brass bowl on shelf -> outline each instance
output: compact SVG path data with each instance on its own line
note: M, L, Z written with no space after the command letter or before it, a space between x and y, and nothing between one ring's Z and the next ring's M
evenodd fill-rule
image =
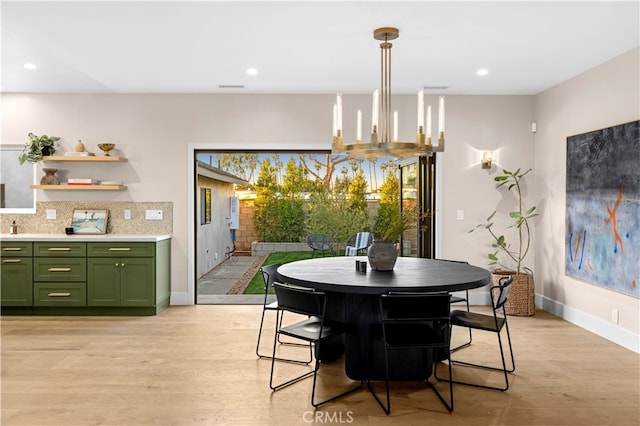
M99 145L98 143L99 150L100 149L104 152L104 156L110 156L109 151L113 150L115 146L115 144L111 143L100 143Z

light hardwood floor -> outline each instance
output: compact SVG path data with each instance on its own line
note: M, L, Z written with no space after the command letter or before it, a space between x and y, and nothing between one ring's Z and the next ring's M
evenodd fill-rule
M2 317L2 381L1 385L2 425L287 425L310 424L406 425L635 425L640 423L639 400L640 356L547 313L539 310L534 317L509 317L516 359L516 372L510 376L511 388L505 393L456 385L454 388L456 410L450 415L431 391L419 383L393 383L392 388L392 413L387 417L365 389L314 411L310 404L311 379L305 380L274 393L268 388L270 361L257 359L254 350L261 307L254 305L200 305L185 307L171 307L155 317ZM473 347L457 352L456 356L498 357L492 344L496 335L475 332ZM321 366L320 393L346 384L342 366L340 361ZM481 371L467 372L457 368L457 375L484 381L487 373ZM278 375L293 372L294 365L279 365ZM266 344L273 334L267 333Z

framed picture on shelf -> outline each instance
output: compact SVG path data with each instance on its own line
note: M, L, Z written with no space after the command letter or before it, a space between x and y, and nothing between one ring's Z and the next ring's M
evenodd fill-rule
M106 233L108 218L108 209L74 209L72 220L72 226L75 234L104 234Z

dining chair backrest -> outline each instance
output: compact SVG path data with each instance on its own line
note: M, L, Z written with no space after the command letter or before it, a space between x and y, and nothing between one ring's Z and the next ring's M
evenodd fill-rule
M326 303L326 294L323 292L318 292L313 289L293 286L277 282L273 285L280 309L289 311L300 314L322 318L324 315L324 311Z
M382 321L391 320L406 321L428 319L448 319L450 310L450 294L445 292L431 293L394 293L382 294L380 298Z
M495 286L490 289L490 293L493 297L493 307L494 311L495 311L503 307L507 301L509 289L513 282L513 276L505 276L499 279L499 285Z
M440 347L448 347L450 335L450 294L445 292L436 293L391 293L381 295L379 299L382 324L383 338L387 346Z
M450 357L450 347L451 325L450 296L449 292L425 293L404 293L393 292L379 296L379 301L382 324L382 335L385 347L385 376L386 406L376 394L369 382L369 390L388 416L391 409L389 379L389 353L396 350L417 349L423 349L438 350L437 355L449 361L449 381L452 381ZM449 411L453 411L453 385L449 383L449 402L447 402L438 390L427 378L426 382ZM437 364L433 373L437 374Z
M277 268L282 265L279 263L267 265L261 267L260 270L262 274L264 285L265 292L268 292L275 282L279 281L278 277Z

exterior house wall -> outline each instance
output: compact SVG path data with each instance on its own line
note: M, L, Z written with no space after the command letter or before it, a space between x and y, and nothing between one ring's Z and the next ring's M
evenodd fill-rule
M201 277L223 261L232 245L228 216L229 212L229 197L234 196L234 184L219 181L203 176L198 176L198 195L196 199L197 209L196 235L197 247L196 253L197 259L197 276ZM202 218L202 200L200 188L211 188L211 222L204 224Z
M243 255L251 255L252 248L252 243L258 239L254 227L253 215L255 210L255 204L254 200L240 200L240 217L239 228L236 233L236 255L242 256Z

